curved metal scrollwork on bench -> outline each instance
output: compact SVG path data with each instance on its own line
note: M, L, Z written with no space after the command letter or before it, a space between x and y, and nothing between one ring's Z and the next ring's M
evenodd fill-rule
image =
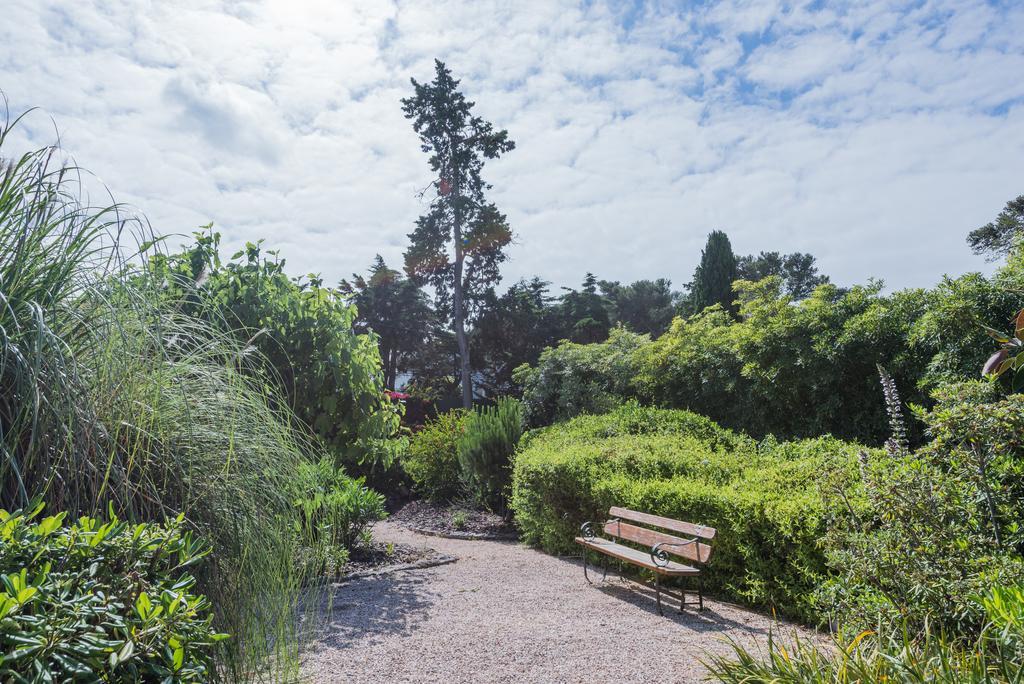
M594 526L597 525L599 530L603 530L605 526L610 523L620 522L619 518L614 518L601 523L596 523L592 521L588 521L582 524L580 528L581 537L589 541L598 537L600 533L595 531Z
M662 542L654 545L651 549L650 553L653 563L660 567L666 567L670 561L669 553L665 551L665 547L677 547L688 546L697 544L699 540L694 538L681 543L676 543Z

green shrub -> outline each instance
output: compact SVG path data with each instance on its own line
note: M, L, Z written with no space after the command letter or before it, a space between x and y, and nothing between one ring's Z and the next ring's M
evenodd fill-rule
M457 442L465 427L465 413L457 409L441 414L426 423L423 429L413 435L407 451L402 458L402 466L413 482L416 492L434 501L445 502L450 501L461 493L461 481Z
M642 408L630 404L606 415L586 416L526 434L515 459L511 506L524 539L554 553L578 552L573 540L582 521L606 519L609 506L619 505L717 528L713 559L704 579L707 588L722 595L756 605L771 606L783 614L810 621L819 620L812 601L815 589L826 575L825 559L818 545L832 511L819 494L819 480L826 467L852 469L858 447L829 437L781 444L770 438L759 443L686 411Z
M564 341L557 347L544 350L535 366L523 365L513 371L513 380L523 388L523 410L526 427L541 427L582 414L607 412L617 406L623 399L634 395L632 381L637 372L635 359L637 351L650 342L649 336L636 334L621 328L611 330L608 340L602 343L582 344Z
M1024 512L1024 394L997 398L994 385L977 382L944 387L935 392L936 405L931 411L918 411L934 440L915 452L898 449L863 460L859 471L835 480L830 489L837 498L864 498L845 515L837 516L823 546L835 575L821 590L821 606L851 631L872 627L880 620L889 624L903 623L918 631L928 621L954 635L978 635L986 619L974 597L992 585L1010 585L1024 582L1024 533L1020 526Z
M303 464L299 474L305 486L304 494L296 503L302 514L305 537L313 548L328 556L339 549L350 551L358 544L368 542L368 525L386 517L383 496L367 488L361 479L353 479L336 469L331 460L325 459L316 464ZM345 556L335 556L335 565L343 564Z
M259 354L251 354L259 378L272 378L297 416L318 436L349 472L370 474L389 467L404 445L398 433L402 406L386 398L381 358L375 335L355 333L356 310L342 291L324 286L321 279L290 278L284 271L285 261L273 250L264 255L262 241L248 244L224 264L219 255L220 234L208 229L194 234L195 244L174 255L154 254L150 264L153 279L166 284L164 291L171 304L186 313L238 338L239 343L253 347Z
M989 684L1020 682L1024 676L1024 591L1019 587L992 587L979 601L979 609L985 616L987 626L978 638L973 640L955 639L927 624L919 631L886 627L880 632L866 630L847 640L837 640L832 648L824 649L810 641L797 638L789 649L775 637L770 636L766 652L752 651L733 641L731 654L711 656L708 663L709 676L714 680L728 684L774 684L780 682L800 682L808 684L885 684L893 682L931 682L937 684Z
M493 511L505 511L507 507L508 488L511 481L512 459L522 433L522 409L518 400L500 399L496 406L480 408L466 415L464 430L458 440L457 447L462 481L466 490L479 504Z
M184 530L182 515L164 525L148 524L128 525L112 515L107 523L88 516L66 525L66 513L40 519L41 504L30 511L0 512L0 678L4 681L206 682L214 677L215 644L228 636L214 632L211 603L203 596L194 594L196 582L189 572L209 551Z

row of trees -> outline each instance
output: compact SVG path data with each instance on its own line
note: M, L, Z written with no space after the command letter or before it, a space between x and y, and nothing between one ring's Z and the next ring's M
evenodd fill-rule
M725 274L732 278L714 290L721 273L701 262L693 282L682 291L673 290L670 279L640 280L626 284L586 274L580 287L553 291L551 283L538 277L517 282L500 294L493 285L467 299L466 346L471 349L470 368L477 395L492 397L514 390L512 371L521 364L535 362L544 349L566 339L581 344L603 342L617 326L656 338L668 330L674 317L694 313L718 302L733 309L732 282L737 279L759 280L772 275L783 279L783 290L794 299L803 299L828 278L817 274L813 256L806 254L779 255L776 251L738 258L727 252L732 268ZM452 330L453 316L405 273L389 266L379 254L366 275L355 275L341 282L340 289L351 297L359 310L358 328L362 331L373 330L378 336L387 387L395 387L402 377L412 378L413 386L426 396L457 394L461 380L460 350ZM721 254L715 250L722 244L728 249L728 238L717 230L709 239L705 261L713 266Z

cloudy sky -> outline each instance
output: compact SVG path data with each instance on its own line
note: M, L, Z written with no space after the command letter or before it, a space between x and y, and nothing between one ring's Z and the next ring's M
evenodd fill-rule
M846 284L881 276L891 287L931 285L943 274L990 268L966 248L964 234L994 217L1008 199L1024 192L1024 3L947 0L908 2L649 2L301 0L204 1L196 0L3 0L0 15L0 87L15 112L34 105L40 108L20 130L14 146L49 144L58 130L65 149L163 233L184 233L213 220L230 247L261 236L282 250L293 273L320 272L331 281L365 269L376 252L399 265L407 234L425 205L415 196L432 178L398 100L410 93L409 78L430 79L435 56L449 63L480 115L508 129L518 149L485 169L496 200L518 234L505 282L537 273L559 285L577 284L587 270L612 280L669 277L678 287L689 279L709 230L724 229L738 252L811 251L834 280Z

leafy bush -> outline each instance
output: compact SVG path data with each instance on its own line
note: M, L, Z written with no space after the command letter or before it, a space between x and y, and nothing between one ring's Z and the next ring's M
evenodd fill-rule
M42 504L29 511L0 512L0 679L7 681L208 682L214 675L215 644L228 636L214 631L211 604L205 597L194 593L196 580L188 573L209 551L183 529L183 515L165 525L147 524L130 525L111 515L107 523L88 516L66 525L66 513L39 519Z
M402 457L402 467L413 481L415 490L420 494L434 501L450 501L461 493L461 479L458 452L458 440L465 428L466 419L463 411L455 410L441 414L426 423L423 429L413 435L406 453Z
M933 682L937 684L993 684L997 682L1019 682L1024 676L1024 591L1019 587L992 587L978 602L987 626L976 640L961 640L948 637L926 624L920 633L907 629L885 629L881 634L867 629L848 641L837 640L833 648L825 650L810 642L797 639L790 650L775 638L770 637L766 653L752 652L734 641L731 654L711 657L708 664L711 679L729 684L773 684L779 682L805 682L809 684L880 684L892 682Z
M383 496L367 488L361 479L350 478L335 467L330 460L325 459L316 464L304 464L300 470L300 476L305 485L304 495L296 503L302 514L305 536L322 561L320 571L328 561L336 567L344 564L347 554L336 555L338 550L349 551L358 544L367 542L368 525L386 517Z
M401 406L386 398L380 354L375 335L355 333L356 311L343 292L324 286L320 278L292 279L284 271L285 261L273 250L269 259L263 256L261 243L249 243L224 264L219 257L219 234L209 230L194 234L195 244L176 255L155 254L151 260L152 277L167 285L166 296L183 311L237 337L240 343L256 348L260 376L275 379L292 410L337 455L339 465L368 474L380 468L387 469L404 446L398 436Z
M811 621L819 619L812 601L814 590L826 575L825 559L818 545L832 511L818 492L818 482L825 467L855 469L858 446L830 438L781 443L769 438L760 442L723 428L708 419L686 411L643 408L633 403L601 416L582 416L562 424L528 432L515 458L511 505L523 538L551 552L574 552L573 538L584 520L605 520L609 506L618 505L715 527L714 555L704 585L720 594L754 604L771 606L783 614Z
M644 345L650 342L648 335L639 335L620 328L612 329L608 341L592 344L579 344L566 341L557 347L542 352L536 366L522 365L513 372L514 381L523 387L523 407L525 426L530 427L544 426L582 414L607 412L618 405L624 397L633 396L632 380L636 373L634 355Z
M464 429L457 442L457 447L463 485L468 493L482 506L494 511L505 511L512 469L512 458L522 434L522 410L519 401L507 398L499 400L496 406L480 408L466 415Z
M1021 527L1024 510L1024 394L997 398L994 385L977 382L945 387L935 391L936 406L930 411L917 410L934 440L914 453L893 447L888 454L862 458L861 472L834 480L831 490L840 498L858 498L845 492L860 492L863 500L850 506L846 515L837 517L824 547L836 575L823 588L820 603L851 631L872 627L880 620L888 624L906 623L912 630L921 630L927 620L954 634L977 635L986 619L974 597L992 585L1011 585L1024 581L1024 532Z

